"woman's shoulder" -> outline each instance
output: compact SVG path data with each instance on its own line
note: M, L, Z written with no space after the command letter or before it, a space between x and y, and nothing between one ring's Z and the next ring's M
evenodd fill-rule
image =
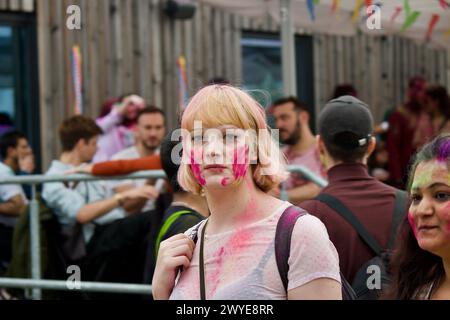
M320 238L324 238L328 239L328 233L326 228L324 224L320 219L313 215L309 214L306 210L296 206L292 206L302 214L295 223L293 231L293 236L300 236L319 239Z

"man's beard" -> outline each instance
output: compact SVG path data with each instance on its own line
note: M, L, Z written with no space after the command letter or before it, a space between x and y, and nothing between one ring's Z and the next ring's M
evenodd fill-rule
M297 121L297 124L295 129L291 135L287 138L283 140L282 138L281 141L283 144L290 145L296 145L301 138L301 126L300 121Z
M142 143L142 144L146 150L147 149L150 152L154 152L158 149L159 145L160 144L154 144L143 142Z

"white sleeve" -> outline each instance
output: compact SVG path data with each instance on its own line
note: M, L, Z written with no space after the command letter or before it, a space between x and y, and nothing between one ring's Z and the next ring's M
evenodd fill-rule
M341 282L340 278L339 259L338 254L333 244L330 240L325 226L318 218L308 214L299 218L297 221L292 234L290 256L288 262L289 266L288 281L288 290L296 288L316 279L323 278L329 278Z

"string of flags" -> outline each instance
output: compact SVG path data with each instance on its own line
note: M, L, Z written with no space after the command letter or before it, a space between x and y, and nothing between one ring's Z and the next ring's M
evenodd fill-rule
M401 25L400 33L403 33L414 25L414 24L422 14L422 11L412 9L409 0L404 0L402 5L397 6L390 19L390 24L391 26L398 20L403 12L404 19ZM363 4L367 9L373 5L382 6L382 3L369 0L356 0L352 14L352 22L357 23ZM429 40L435 30L437 25L441 19L441 17L438 13L434 13L430 18L425 35L425 40ZM311 21L316 21L316 12L315 7L320 4L320 0L306 0ZM331 6L331 11L339 19L340 0L333 0ZM439 2L440 6L443 10L450 10L450 0L435 0ZM444 32L445 37L450 37L450 28ZM364 18L368 18L373 12L366 10L367 14Z

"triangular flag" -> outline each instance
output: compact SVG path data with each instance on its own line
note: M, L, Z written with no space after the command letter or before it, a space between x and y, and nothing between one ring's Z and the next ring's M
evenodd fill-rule
M412 26L419 16L420 16L421 12L417 11L415 11L408 15L407 17L400 31L400 32L404 32L407 29Z
M410 3L409 5L409 0L404 0L404 8L406 17L409 17L411 12Z
M399 7L396 7L395 11L390 20L390 24L392 25L400 14L402 10L402 7L398 6Z
M437 14L433 14L430 20L428 28L426 35L426 39L429 40L434 29L440 18L441 17Z
M339 9L340 4L340 0L333 0L332 7L332 12L336 13Z
M315 21L315 3L314 5L315 0L307 0L307 5L311 20L314 21Z
M445 0L439 0L440 4L443 9L448 9L450 7L450 3L446 3L448 2Z
M450 27L444 34L445 37L448 38L450 37Z
M357 0L353 13L352 18L352 22L354 23L356 22L363 3L363 0Z

